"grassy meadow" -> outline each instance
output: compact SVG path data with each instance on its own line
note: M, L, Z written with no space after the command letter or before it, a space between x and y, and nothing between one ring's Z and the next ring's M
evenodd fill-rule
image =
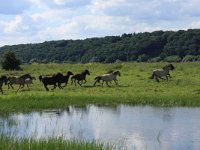
M14 85L15 90L8 90L7 86L3 85L4 94L0 96L0 113L22 111L20 112L44 109L59 108L65 108L70 105L75 105L80 106L89 104L104 105L114 105L118 104L139 105L168 106L194 106L192 107L200 106L200 63L182 63L172 64L175 66L175 70L171 72L172 78L168 82L161 79L159 83L154 80L147 78L151 76L153 68L154 69L160 68L167 63L125 63L103 64L97 64L90 63L86 64L40 64L22 65L23 71L8 71L0 70L0 75L21 75L25 73L29 73L37 78L29 89L26 87L22 89L17 93L18 85ZM86 77L88 82L81 87L77 83L77 86L71 85L71 81L64 89L55 88L57 89L50 91L46 91L42 83L39 81L38 76L52 74L59 72L65 73L70 70L74 73L78 73L86 69L90 71L91 75ZM118 78L119 82L119 86L114 85L114 81L110 88L105 83L103 87L99 85L95 87L93 85L95 76L103 74L110 70L120 70L121 74ZM53 86L47 86L51 88Z

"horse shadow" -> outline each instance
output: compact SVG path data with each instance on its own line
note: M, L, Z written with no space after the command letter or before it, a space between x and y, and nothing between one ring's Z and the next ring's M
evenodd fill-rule
M194 90L192 91L196 94L200 94L200 89L196 89L198 90Z
M91 85L83 85L80 87L89 88L95 88L99 87L106 88L106 87L113 88L117 88L115 87L120 88L127 88L132 86L130 85L114 85L112 86L113 85L109 86L95 85L97 86Z

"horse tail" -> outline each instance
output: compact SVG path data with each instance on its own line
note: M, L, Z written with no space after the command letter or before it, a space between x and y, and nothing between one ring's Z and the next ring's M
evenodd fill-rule
M150 79L154 79L155 75L155 73L153 72L151 77L148 78Z
M40 74L39 79L41 83L42 80L42 76Z
M98 76L93 79L95 80L101 80L101 76Z

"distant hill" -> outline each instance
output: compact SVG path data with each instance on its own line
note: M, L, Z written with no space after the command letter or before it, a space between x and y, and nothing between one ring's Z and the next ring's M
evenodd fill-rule
M167 61L171 62L188 61L200 61L200 29L190 29L186 31L182 30L178 31L155 31L150 33L146 32L142 33L136 33L124 34L120 36L108 36L100 38L90 38L83 40L67 40L51 41L42 43L34 44L24 44L9 46L4 46L0 48L0 54L1 58L6 51L14 51L19 58L25 63L39 62L44 63L50 62L65 63L71 63L82 62L80 63L95 62L110 63L118 61L132 61L147 62Z

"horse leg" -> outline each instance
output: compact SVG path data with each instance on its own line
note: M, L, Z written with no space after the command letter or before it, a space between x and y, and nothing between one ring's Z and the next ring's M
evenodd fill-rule
M10 85L12 88L13 90L14 88L12 82Z
M46 91L50 91L49 90L46 84L44 84L44 88L45 86Z
M171 78L172 78L170 74L168 73L167 75Z
M27 83L27 87L29 90L29 83Z
M160 79L165 80L164 78L160 77L159 76Z
M159 81L158 77L157 76L156 78L155 78L158 83Z
M15 92L18 93L19 89L20 91L21 85L19 85L19 87L17 91Z
M81 83L84 84L88 81L85 79L83 80L86 81Z
M9 87L10 81L7 82L8 86L8 89L10 89L10 85Z
M62 89L61 84L62 83L58 83L58 87L61 89Z
M100 82L101 81L97 79L94 83L93 86L96 86L97 81L99 84Z
M65 82L65 84L61 87L63 87L67 86L67 82Z
M56 83L55 83L53 88L50 90L54 90L57 86Z
M76 79L73 80L75 81L73 81L76 87Z
M168 82L168 76L166 74L166 79Z
M154 79L155 75L153 71L151 78L150 76L149 79Z
M102 80L102 87L104 83L104 80Z
M82 86L80 82L80 81L79 79L77 83L81 86Z
M110 86L106 80L106 83L109 88Z
M73 85L73 83L74 83L76 87L76 79L72 79L71 81L71 85Z
M114 81L117 86L118 84L118 83L116 79Z

